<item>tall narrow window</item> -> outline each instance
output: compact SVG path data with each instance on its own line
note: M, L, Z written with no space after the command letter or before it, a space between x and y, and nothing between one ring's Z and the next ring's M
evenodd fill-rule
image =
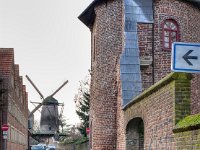
M165 22L163 24L163 47L167 49L171 49L172 43L178 41L179 41L178 30L178 26L176 22L176 21L168 19L169 20L165 20Z

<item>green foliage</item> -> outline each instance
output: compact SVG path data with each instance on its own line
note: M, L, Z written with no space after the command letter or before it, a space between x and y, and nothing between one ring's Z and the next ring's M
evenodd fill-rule
M86 77L88 78L84 80L86 81L81 81L80 84L80 86L78 90L78 94L76 94L74 100L76 104L76 113L79 117L81 121L81 125L78 128L78 129L83 137L87 137L86 131L86 128L90 127L89 126L89 116L90 100L90 96L89 89L90 85L89 80L89 76Z
M79 139L74 143L77 145L90 141L89 140L87 137L83 137Z
M77 109L76 112L79 117L81 121L81 124L79 128L78 126L78 129L83 136L86 137L87 137L86 128L89 127L89 108L90 94L85 92L83 94L83 98L81 102L80 100L78 107L77 105Z
M186 117L178 122L173 130L174 133L181 132L189 131L194 130L200 129L200 114L194 114L196 115L191 115Z
M68 145L66 144L72 144L79 145L83 143L87 142L90 140L86 137L82 137L78 139L70 139L65 141L64 144Z
M71 128L71 125L67 123L67 118L66 120L65 116L61 116L59 120L60 128L59 127L59 132L62 133L67 134L65 135L69 136ZM59 142L61 142L65 141L66 137L60 137L59 140Z
M68 133L70 129L71 125L68 124L67 121L66 117L62 115L59 120L59 123L61 128L59 128L59 132L64 133L62 132L67 133Z
M71 128L70 126L70 129L67 135L67 137L64 137L66 138L62 141L61 142L65 144L73 144L80 139L81 139L82 136L80 135L79 131L78 131L76 126L72 126Z
M177 123L176 127L179 128L183 128L191 126L196 126L200 124L200 114L195 114L197 115L191 115L186 117Z

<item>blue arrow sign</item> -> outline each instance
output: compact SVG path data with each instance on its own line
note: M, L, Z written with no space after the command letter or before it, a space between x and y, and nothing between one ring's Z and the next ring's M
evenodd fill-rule
M183 58L189 65L193 66L193 64L191 63L192 62L188 60L190 59L194 59L198 60L198 56L190 56L190 52L191 53L195 50L189 50L183 57Z
M175 72L188 72L195 73L200 72L200 43L190 43L174 42L172 45L172 49L171 66L171 70Z

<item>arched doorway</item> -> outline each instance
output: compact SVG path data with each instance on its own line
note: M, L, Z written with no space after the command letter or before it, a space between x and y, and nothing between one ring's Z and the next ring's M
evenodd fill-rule
M144 124L142 118L135 118L130 121L129 122L126 128L126 149L129 150L143 150L144 148Z

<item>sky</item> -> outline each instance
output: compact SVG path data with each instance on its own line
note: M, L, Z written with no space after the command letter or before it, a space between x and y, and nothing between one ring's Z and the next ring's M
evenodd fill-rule
M0 0L0 48L14 48L15 58L15 64L19 64L20 68L20 75L23 76L23 81L26 86L29 97L29 101L40 102L40 96L31 85L25 77L27 74L45 97L51 95L64 81L69 80L68 84L59 91L54 97L61 103L65 104L63 115L67 118L69 124L75 124L79 122L78 116L75 113L75 108L74 97L79 86L79 81L83 80L88 73L90 66L90 30L77 18L93 0L81 0L77 1L61 0ZM39 110L34 114L36 119L40 116ZM29 109L31 110L35 107L29 103Z

